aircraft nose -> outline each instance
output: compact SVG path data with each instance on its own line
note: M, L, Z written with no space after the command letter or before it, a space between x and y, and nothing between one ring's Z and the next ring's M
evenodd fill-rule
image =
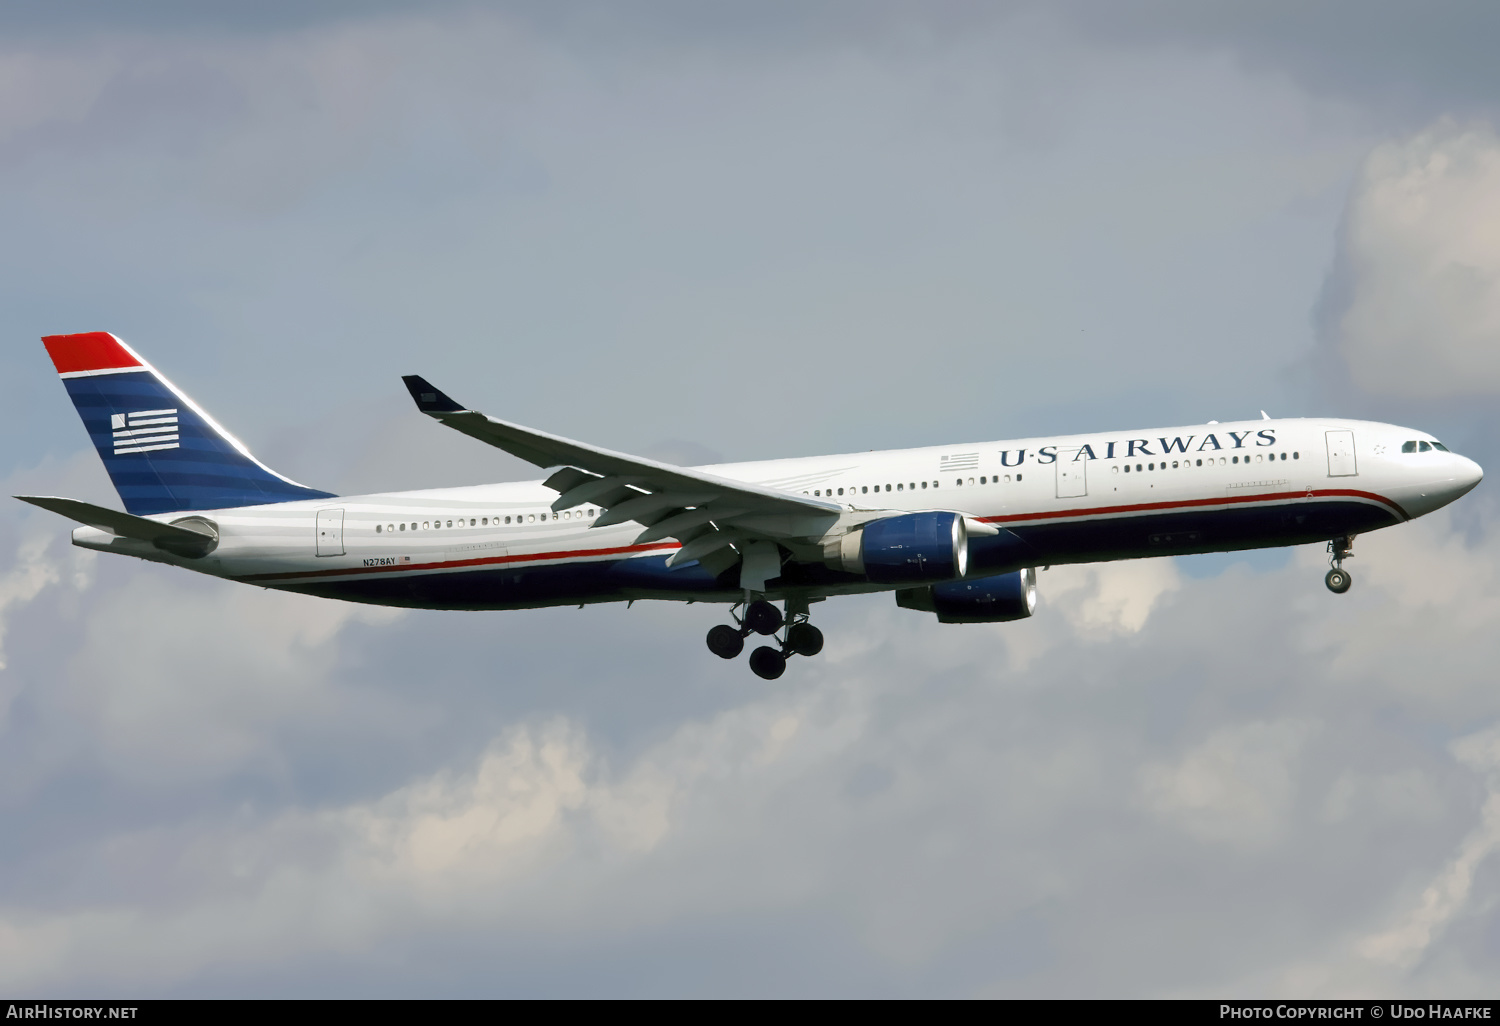
M1461 494L1472 490L1483 478L1484 474L1481 466L1475 461L1466 457L1461 457L1461 464L1457 476L1457 482L1461 489Z

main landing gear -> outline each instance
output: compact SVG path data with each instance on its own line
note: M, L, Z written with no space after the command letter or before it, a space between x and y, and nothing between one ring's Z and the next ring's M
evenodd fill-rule
M1329 540L1328 547L1332 567L1325 576L1325 583L1329 590L1337 594L1343 594L1351 588L1352 577L1342 566L1343 560L1352 557L1352 543L1355 536L1349 535Z
M711 652L723 659L734 659L743 651L745 638L752 633L772 638L779 646L764 645L754 650L749 659L750 669L758 676L767 680L777 679L785 672L787 658L791 655L814 656L822 650L824 642L822 632L808 622L809 616L806 601L788 600L786 616L769 601L758 599L744 604L744 616L737 615L738 604L730 611L737 625L719 625L709 630L706 641Z

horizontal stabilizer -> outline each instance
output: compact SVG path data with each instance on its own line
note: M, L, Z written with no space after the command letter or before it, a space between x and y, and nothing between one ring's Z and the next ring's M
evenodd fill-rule
M194 558L204 556L217 545L217 535L210 524L201 518L191 518L196 530L157 521L67 498L46 496L14 496L20 500L62 515L85 525L110 532L118 536L147 542L159 549L176 555Z

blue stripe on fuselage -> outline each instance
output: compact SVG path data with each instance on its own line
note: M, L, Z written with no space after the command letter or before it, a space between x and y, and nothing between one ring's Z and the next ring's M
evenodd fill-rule
M1229 551L1320 542L1337 535L1360 533L1400 522L1390 510L1365 502L1326 500L1231 508L1201 509L1069 522L1011 525L998 536L970 537L970 577L988 576L1040 565L1091 562L1140 557ZM325 597L391 606L460 610L497 610L653 598L684 601L732 602L740 598L737 566L715 577L697 563L668 569L665 554L616 559L550 563L536 566L512 564L445 571L411 571L387 575L264 583L271 587ZM787 563L782 576L770 582L770 592L832 593L879 590L861 577L813 564Z

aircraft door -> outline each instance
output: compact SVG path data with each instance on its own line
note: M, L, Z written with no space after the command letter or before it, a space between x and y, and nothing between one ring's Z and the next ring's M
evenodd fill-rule
M318 557L344 555L343 533L344 509L318 510L316 517L316 553Z
M1332 477L1357 476L1357 468L1353 432L1348 430L1326 431L1328 464L1328 475Z
M1082 453L1082 449L1066 449L1058 451L1056 463L1056 497L1061 498L1083 497L1087 495L1086 468L1089 461L1085 458L1079 458Z

